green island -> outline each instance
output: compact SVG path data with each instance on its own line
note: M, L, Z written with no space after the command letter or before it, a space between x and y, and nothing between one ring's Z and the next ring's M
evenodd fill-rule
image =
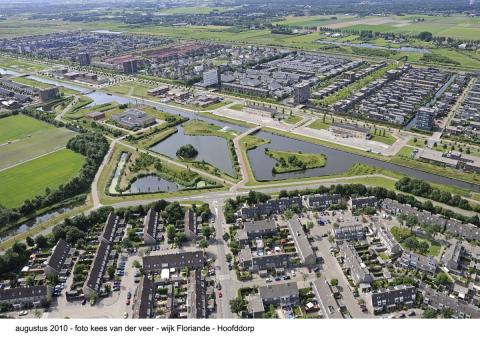
M305 154L301 152L281 151L271 150L267 148L264 153L277 161L272 171L275 173L283 173L299 171L309 169L324 167L326 163L326 156L323 154Z

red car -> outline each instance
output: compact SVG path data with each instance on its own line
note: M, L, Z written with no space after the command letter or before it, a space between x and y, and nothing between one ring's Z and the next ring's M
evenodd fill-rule
M130 305L130 299L127 299L126 301L126 305Z
M219 298L222 298L223 295L222 292L218 292L220 293L218 294Z

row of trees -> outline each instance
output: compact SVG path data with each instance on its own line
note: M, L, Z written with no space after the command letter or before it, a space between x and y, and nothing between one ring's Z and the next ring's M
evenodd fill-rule
M422 180L406 177L404 177L395 183L395 189L405 192L410 193L414 195L423 197L463 209L468 210L472 210L480 213L480 206L471 204L469 201L463 198L459 195L452 195L450 192L439 189L434 188L428 183Z
M23 215L29 215L33 213L38 209L47 207L88 191L96 173L104 157L108 151L109 144L106 138L100 134L88 132L77 135L67 142L67 148L85 156L86 160L78 175L71 180L67 184L60 185L58 189L54 190L47 189L44 196L38 196L32 199L26 200L18 210Z

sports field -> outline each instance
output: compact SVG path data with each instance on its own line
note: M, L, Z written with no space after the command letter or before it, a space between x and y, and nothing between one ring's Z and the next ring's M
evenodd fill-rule
M0 171L17 164L25 162L65 147L69 139L73 137L75 133L67 129L61 128L55 128L53 129L47 129L36 131L29 137L18 140L9 144L4 144L0 146Z
M60 185L65 183L76 175L82 166L84 161L83 156L68 149L64 149L9 169L0 172L0 204L11 208L20 206L26 199L30 199L38 195L44 194L46 188L55 189Z
M16 115L0 119L0 145L1 145L10 141L27 138L34 133L42 130L46 130L55 129L55 127L51 125L35 119L25 115Z

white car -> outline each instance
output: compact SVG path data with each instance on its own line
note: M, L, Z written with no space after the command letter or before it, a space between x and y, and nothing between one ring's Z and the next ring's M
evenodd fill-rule
M267 279L266 277L266 282L268 283L272 282L272 280L269 276Z
M125 318L123 319L127 319L129 315L128 316L128 312L125 312L123 317Z
M21 311L17 314L20 316L24 316L28 315L28 311L24 310L25 311Z

